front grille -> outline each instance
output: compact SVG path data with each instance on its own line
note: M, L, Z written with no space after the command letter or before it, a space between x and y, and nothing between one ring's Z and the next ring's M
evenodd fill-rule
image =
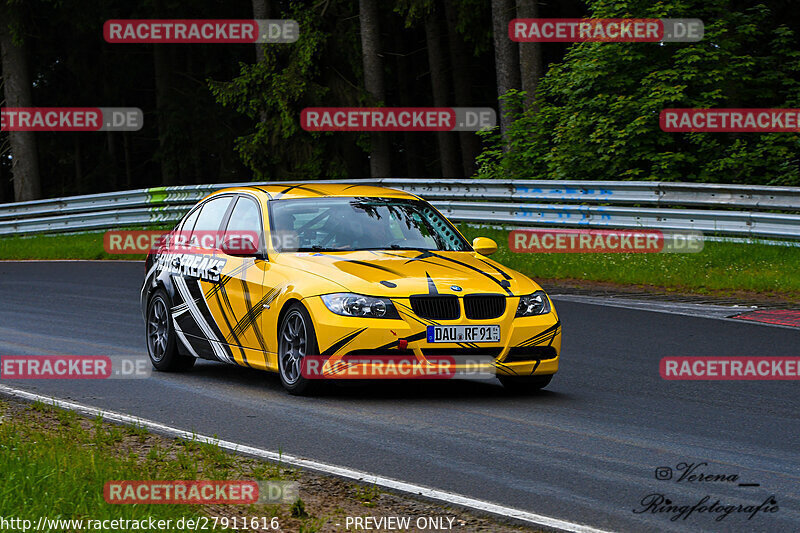
M529 347L512 347L504 360L505 363L512 362L555 359L557 355L555 348L548 346L533 346Z
M460 312L458 297L454 295L411 295L410 300L412 309L418 317L434 320L454 320L459 318Z
M475 320L493 319L502 316L505 311L506 305L506 296L499 294L476 294L472 295L465 295L464 300L465 314L468 319Z

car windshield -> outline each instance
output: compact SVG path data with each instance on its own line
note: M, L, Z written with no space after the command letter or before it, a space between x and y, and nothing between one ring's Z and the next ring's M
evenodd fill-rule
M274 248L279 252L298 251L336 251L408 249L425 250L466 251L472 250L468 244L449 222L424 201L408 199L336 197L332 198L322 198L282 200L270 202L271 231Z

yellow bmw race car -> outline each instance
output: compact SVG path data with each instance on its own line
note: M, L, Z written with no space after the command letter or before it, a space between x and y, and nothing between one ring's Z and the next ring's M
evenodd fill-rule
M292 394L309 394L323 381L308 374L306 363L316 357L335 362L374 360L400 355L431 366L443 357L453 358L455 368L472 358L488 365L505 386L537 389L547 385L558 368L562 328L552 302L536 282L487 258L498 246L490 239L476 238L471 245L439 211L417 196L402 191L364 185L300 184L229 188L205 197L181 220L163 246L148 256L141 296L149 356L156 370L172 371L190 369L198 357L279 373L283 386Z

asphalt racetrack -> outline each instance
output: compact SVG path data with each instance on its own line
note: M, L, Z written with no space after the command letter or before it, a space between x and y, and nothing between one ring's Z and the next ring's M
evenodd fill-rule
M666 356L800 356L800 330L553 298L563 324L562 368L546 391L531 396L508 393L496 382L408 382L395 385L342 387L322 398L296 398L285 394L276 375L203 361L187 374L154 373L151 378L135 380L2 380L3 385L133 415L219 438L353 468L602 529L617 531L751 531L800 532L800 395L797 381L664 381L659 374L659 360ZM137 301L145 267L139 262L0 262L0 354L146 355L143 322ZM779 508L772 513L698 512L672 520L676 513L643 511L642 499L655 494L690 508L708 496L707 505L758 505L771 497ZM723 474L731 481L679 481L681 463L700 465L694 473Z

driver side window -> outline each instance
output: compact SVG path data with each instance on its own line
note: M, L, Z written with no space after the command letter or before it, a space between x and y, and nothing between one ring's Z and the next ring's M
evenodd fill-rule
M261 213L258 205L253 199L243 196L238 198L229 219L225 233L225 240L236 240L232 242L234 246L239 245L243 246L242 251L263 252L263 225Z

